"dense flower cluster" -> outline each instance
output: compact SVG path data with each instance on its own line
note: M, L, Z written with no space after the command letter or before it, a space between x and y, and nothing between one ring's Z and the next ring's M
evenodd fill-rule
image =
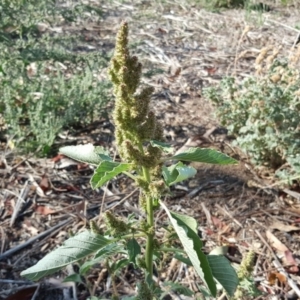
M150 97L154 89L148 86L137 93L137 89L140 82L141 70L141 66L136 57L129 54L128 45L128 25L124 22L121 27L117 36L115 53L110 65L109 73L114 86L114 93L116 98L115 109L113 114L116 130L115 135L119 153L123 160L133 163L137 166L149 168L155 168L161 157L161 149L151 146L148 142L151 140L163 140L163 131L161 125L158 123L154 114L149 108Z

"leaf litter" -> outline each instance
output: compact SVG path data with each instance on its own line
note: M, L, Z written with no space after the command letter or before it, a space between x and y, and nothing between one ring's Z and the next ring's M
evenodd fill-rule
M299 13L299 8L288 7L284 8L272 2L270 12L260 14L243 10L229 10L218 12L205 11L200 5L178 0L164 3L141 1L97 1L104 15L101 25L93 23L92 16L90 23L64 27L64 23L53 29L56 33L72 31L80 31L85 41L84 47L78 44L77 51L112 51L116 32L121 20L127 20L130 26L130 36L132 50L144 64L143 82L155 88L152 106L164 126L166 139L177 151L186 145L191 146L217 149L239 160L239 164L235 166L217 166L198 163L192 165L199 171L193 180L174 186L172 193L165 201L171 210L192 215L198 222L204 245L204 250L207 254L216 247L228 246L227 257L238 267L244 255L250 250L254 250L256 254L253 276L258 288L263 294L255 299L264 299L268 295L278 299L283 294L293 299L299 297L299 241L298 228L300 210L296 190L279 190L273 183L272 178L256 171L243 153L230 145L231 138L214 117L213 108L202 96L201 88L217 84L224 75L234 74L241 79L255 73L255 60L261 48L268 45L276 45L281 47L279 55L287 56L296 39L299 32L295 27ZM28 157L16 154L16 149L2 142L1 147L0 233L1 237L0 274L0 296L4 299L15 291L28 286L24 293L36 293L36 285L24 281L19 275L21 271L35 264L39 259L62 243L68 237L70 229L74 234L87 227L88 220L95 219L101 227L100 213L112 208L125 218L129 213L142 214L137 208L137 194L129 180L122 175L112 181L103 189L92 190L89 183L94 168L66 159L65 157L38 159L33 155ZM89 274L88 279L95 287L90 289L77 285L66 285L61 282L72 270L62 270L57 276L44 279L38 290L39 299L62 299L67 293L70 299L86 299L90 294L109 298L113 289L106 269L99 265ZM103 146L114 155L113 126L105 120L100 120L84 131L77 132L66 139L63 131L58 140L60 144L69 143L91 143ZM187 266L172 259L172 266L163 272L159 282L167 281L180 282L196 292L201 283L195 273ZM120 295L133 295L135 282L140 278L129 266L119 277L117 287ZM158 211L157 223L167 218L163 211ZM170 297L175 299L175 295L170 292ZM27 72L34 72L33 66ZM104 69L99 76L105 76ZM253 299L251 295L244 299ZM49 27L42 30L53 30Z

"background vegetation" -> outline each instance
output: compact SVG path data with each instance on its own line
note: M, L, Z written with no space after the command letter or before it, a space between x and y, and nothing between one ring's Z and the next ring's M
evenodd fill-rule
M71 128L75 126L83 126L97 120L104 111L105 106L110 98L110 83L98 75L107 64L109 58L107 53L94 49L84 48L84 41L80 32L63 32L61 26L71 26L76 28L76 24L82 23L88 18L92 18L97 23L101 18L101 12L98 8L82 4L77 4L71 9L65 9L63 5L55 1L5 1L0 4L0 75L1 95L0 110L2 121L2 139L4 135L13 140L13 145L27 152L39 150L38 154L47 155L50 150L55 138L62 128Z

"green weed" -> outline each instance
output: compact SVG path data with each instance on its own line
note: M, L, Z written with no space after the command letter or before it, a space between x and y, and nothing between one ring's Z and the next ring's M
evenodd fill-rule
M114 87L115 105L113 116L115 127L115 138L120 160L114 161L104 149L90 144L75 146L68 146L60 149L61 153L74 159L88 163L96 167L91 182L92 189L99 188L121 173L128 176L140 190L139 199L139 207L144 216L137 220L133 213L126 220L107 210L103 218L106 230L100 229L94 221L90 223L90 230L85 230L70 238L60 247L56 249L30 268L22 272L22 276L32 280L37 280L75 262L85 261L80 266L78 274L74 274L66 280L80 281L81 276L85 276L90 268L97 263L104 262L113 282L113 294L110 299L119 299L118 291L115 282L115 278L122 269L130 265L140 270L143 274L141 280L137 284L137 294L130 299L163 299L171 291L190 296L194 295L192 290L178 283L164 282L164 288L160 287L153 278L154 272L159 272L158 266L169 262L166 258L174 254L177 259L193 267L206 286L207 293L215 297L217 293L217 286L215 282L219 282L229 295L233 296L238 284L237 274L225 256L219 255L205 255L202 251L202 242L198 235L197 224L195 218L170 211L161 199L169 192L170 186L194 176L197 170L181 161L193 161L225 165L237 162L222 153L209 149L191 148L186 151L174 155L174 149L164 142L163 129L150 107L150 101L153 88L149 87L139 88L141 73L141 65L136 57L130 55L128 45L128 23L123 23L117 36L115 52L110 65L109 74ZM170 225L162 228L164 236L158 236L155 218L155 214L159 208L164 210ZM178 247L179 239L184 250ZM171 166L171 161L177 161ZM169 162L167 166L163 164Z

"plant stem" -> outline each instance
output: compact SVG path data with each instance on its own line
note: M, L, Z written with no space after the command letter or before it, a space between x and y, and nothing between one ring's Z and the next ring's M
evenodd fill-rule
M109 263L108 258L106 261L106 267L108 271L111 276L112 284L113 295L118 297L118 293L115 280L115 275L113 271L112 271L110 266Z
M123 171L125 172L121 172L124 174L131 178L131 179L136 180L136 176L135 176L130 173L126 171Z
M111 243L120 241L120 239L125 240L130 239L134 236L136 238L140 237L141 238L146 238L147 234L146 236L146 233L142 232L140 233L134 233L134 234L132 233L121 236L121 238L119 237L115 238L111 240Z
M149 197L147 200L147 222L150 228L151 233L148 233L147 237L146 248L146 266L149 276L149 277L152 281L153 269L153 249L154 233L152 232L153 230L154 221L153 214L153 206L152 199Z
M147 223L149 230L147 234L146 248L145 259L146 269L148 273L148 277L150 278L150 281L152 281L153 273L153 260L154 229L154 219L153 204L153 200L149 195L146 199L146 209ZM148 168L142 166L142 170L144 178L149 184L151 181L150 173ZM141 152L144 153L144 150L142 144L139 144L138 147Z
M147 224L149 228L149 231L147 235L146 250L146 255L145 259L146 267L150 280L152 281L153 273L153 258L154 230L154 219L153 204L153 200L149 195L146 200L146 206ZM149 171L147 168L143 168L144 179L145 178L149 183L150 181L150 176Z
M182 249L175 248L169 247L160 247L159 250L163 252L168 252L177 253L181 253L185 254L186 252Z

